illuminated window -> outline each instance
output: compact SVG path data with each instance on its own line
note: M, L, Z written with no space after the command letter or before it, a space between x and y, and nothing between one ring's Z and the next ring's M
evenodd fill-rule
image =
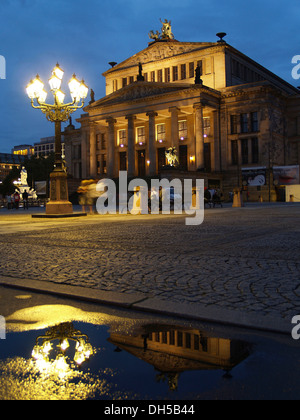
M145 127L137 127L136 134L136 143L140 145L146 144L145 143Z
M205 117L204 119L203 117L203 123L204 137L206 137L210 135L210 119L209 117Z
M156 127L156 141L158 141L160 143L164 142L166 138L166 128L165 124L157 124Z
M187 139L187 121L185 120L181 121L179 121L178 124L179 139L182 141Z
M122 147L125 147L123 146L127 145L127 134L126 129L120 129L122 130L118 130L118 145Z

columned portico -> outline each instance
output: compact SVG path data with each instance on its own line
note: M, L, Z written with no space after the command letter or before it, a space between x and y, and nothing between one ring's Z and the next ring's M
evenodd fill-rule
M157 112L151 111L146 114L149 118L149 127L148 148L148 155L150 163L149 164L149 175L151 176L155 175L156 171L156 160L155 131L155 117L157 116Z

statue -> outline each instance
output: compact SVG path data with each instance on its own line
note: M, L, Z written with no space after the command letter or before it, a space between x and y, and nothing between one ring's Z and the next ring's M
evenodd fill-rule
M162 27L162 39L174 39L174 35L172 34L171 27L171 21L168 21L166 18L164 22L160 19L160 23L161 22L163 26Z
M21 181L21 185L24 186L28 186L27 181L27 171L24 166L23 166L21 170L20 177Z
M161 22L163 26L160 34L159 31L154 32L152 29L149 33L149 37L150 39L154 39L155 41L162 40L169 40L174 39L174 35L172 34L171 27L171 21L168 21L166 18L164 22L160 19L160 23Z
M95 93L93 89L91 89L90 93L90 97L91 99L89 103L90 104L94 103L95 101Z
M137 77L137 81L144 81L145 79L142 73L143 73L143 70L142 65L143 64L139 63L139 73Z
M175 147L170 147L170 148L166 150L165 155L167 159L169 167L170 166L175 166L180 163L179 162L177 155L177 152Z
M202 72L200 67L199 64L198 64L195 71L195 84L201 84L202 86L203 82L201 78Z

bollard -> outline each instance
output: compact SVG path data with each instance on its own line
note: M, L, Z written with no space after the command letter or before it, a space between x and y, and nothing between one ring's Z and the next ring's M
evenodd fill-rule
M233 203L232 207L243 207L243 202L240 190L239 189L235 189L234 192Z

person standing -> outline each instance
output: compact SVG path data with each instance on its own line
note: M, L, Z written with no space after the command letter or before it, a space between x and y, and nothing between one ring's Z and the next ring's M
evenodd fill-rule
M27 209L28 211L28 201L29 195L27 191L25 189L22 195L23 201L23 206L24 210Z
M14 196L14 200L15 208L18 210L19 209L20 195L18 191L15 191L14 195L13 198Z

